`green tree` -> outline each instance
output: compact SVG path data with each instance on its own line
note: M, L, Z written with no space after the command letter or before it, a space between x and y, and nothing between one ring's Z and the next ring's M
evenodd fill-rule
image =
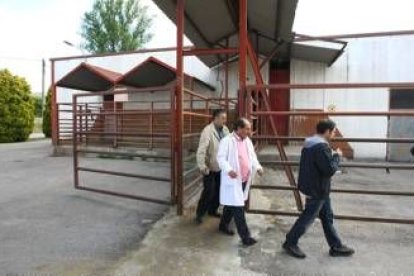
M14 75L8 70L0 70L0 143L9 142L19 142L27 140L30 134L32 133L34 124L34 112L35 110L34 103L29 85L25 79Z
M49 89L46 97L45 104L44 108L43 113L42 130L45 136L49 138L51 137L51 123L52 125L51 118L51 89Z
M38 117L42 117L42 97L37 95L33 96L33 99L35 107L35 117L40 118Z
M139 0L95 0L92 10L84 14L81 29L81 35L83 39L82 48L92 53L115 52L135 50L141 47L153 37L148 31L151 24L152 20L147 13L147 7L142 5Z

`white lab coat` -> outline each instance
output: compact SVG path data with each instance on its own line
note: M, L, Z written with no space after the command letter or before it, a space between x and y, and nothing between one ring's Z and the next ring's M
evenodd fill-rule
M221 172L220 199L220 204L230 206L244 206L245 202L248 198L249 190L253 179L258 169L262 168L257 158L252 141L248 138L246 138L246 143L248 152L250 173L246 186L245 191L243 192L239 161L238 158L237 139L233 133L224 138L220 141L217 159ZM238 178L233 179L227 174L232 170L238 173Z

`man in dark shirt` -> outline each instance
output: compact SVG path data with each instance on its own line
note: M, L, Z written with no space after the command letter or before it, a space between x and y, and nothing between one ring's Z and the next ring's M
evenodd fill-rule
M333 225L333 213L330 199L331 177L337 172L341 153L339 149L334 154L329 146L329 142L335 135L336 126L334 122L330 120L323 120L318 123L316 128L317 134L306 139L301 154L299 173L298 188L306 197L305 209L295 223L292 228L286 236L286 240L283 247L289 255L299 258L305 258L306 256L297 245L300 238L314 221L318 216L320 218L325 236L330 247L330 256L351 256L354 252L354 250L343 245Z

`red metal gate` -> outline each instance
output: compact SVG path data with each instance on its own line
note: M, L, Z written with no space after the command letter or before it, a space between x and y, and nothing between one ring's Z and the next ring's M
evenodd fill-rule
M106 92L78 94L73 96L72 111L72 135L73 151L74 185L76 189L161 204L173 204L176 200L176 193L173 180L174 168L172 155L173 149L172 133L174 133L174 88L167 87L159 88L133 89L119 91L110 91ZM117 180L113 189L103 188L99 186L107 186L108 182L112 183L116 181L104 180L97 186L93 181L81 181L79 173L91 173L101 175L135 179L135 182L126 184L129 188L123 191L115 185L123 181ZM134 95L143 94L147 92L161 98L147 101L140 99L134 101ZM151 190L150 184L155 186L154 182L162 183L152 195L144 194L144 190ZM148 185L145 189L140 189L134 194L129 191L136 185ZM119 94L131 98L124 102L117 102L116 98ZM103 162L102 159L117 160L117 162ZM104 101L111 95L113 101ZM84 159L85 165L80 163L80 159ZM143 172L135 173L140 167ZM148 163L147 160L160 163ZM124 160L134 161L132 164ZM114 170L114 166L119 168Z
M246 92L246 100L245 113L250 117L255 118L266 117L272 121L274 117L287 116L291 117L296 116L330 116L340 117L344 116L349 117L375 117L414 116L414 111L389 111L385 112L373 111L337 111L333 112L317 111L275 111L269 108L269 105L263 104L268 108L260 109L254 109L253 106L257 105L257 99L267 100L268 95L268 91L276 91L282 89L347 89L356 88L360 89L379 88L392 88L413 87L414 83L346 83L336 84L288 84L248 86ZM293 191L297 206L298 212L254 209L249 208L248 212L258 214L263 214L285 216L298 216L303 204L294 178L289 178L290 186L274 185L253 185L252 189L266 190ZM410 164L361 162L346 162L339 165L343 168L355 168L397 170L414 170L414 165ZM392 196L414 197L414 191L383 190L341 189L333 189L332 192L337 193L359 195ZM363 221L389 223L414 224L414 219L400 218L391 217L346 215L336 215L336 218L341 219ZM334 139L333 142L383 143L414 143L414 138L347 138L343 137ZM264 135L258 132L252 138L259 142L270 141L304 141L304 137L281 136L274 130L273 135ZM294 161L288 160L286 155L278 147L281 155L280 161L261 162L265 165L284 167L287 172L291 172L291 168L299 165L299 161ZM258 98L257 94L263 95Z

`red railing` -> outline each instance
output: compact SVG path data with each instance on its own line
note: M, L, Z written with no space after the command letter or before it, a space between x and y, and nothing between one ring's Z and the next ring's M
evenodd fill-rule
M194 203L202 187L202 176L199 172L196 162L196 152L201 132L204 127L209 124L212 118L212 110L217 109L222 109L226 110L227 106L228 115L230 122L236 117L237 103L237 99L233 98L228 99L208 97L188 89L184 89L184 104L183 109L184 125L183 123L184 131L182 134L183 144L182 152L183 168L182 174L183 184L181 188L182 198L182 205L178 206L178 212L181 213L184 208L191 203Z
M139 101L115 102L87 102L94 97L103 97L107 95L127 94L131 96L136 93L151 92L155 89L141 89L130 91L114 91L95 93L75 94L73 97L71 118L72 122L71 136L73 155L74 179L74 185L76 189L88 191L163 204L173 204L176 200L175 185L173 181L174 169L172 155L173 149L172 134L174 130L173 114L174 110L174 88L166 87L156 90L164 93L169 100L143 102ZM91 187L89 182L81 184L80 172L91 173L148 180L168 183L170 190L169 198L159 198L151 196ZM139 158L154 158L163 160L170 163L169 177L143 173L138 174L133 171L125 171L123 167L117 169L103 169L97 164L88 166L80 163L79 159L85 155L92 155L97 158L103 156L113 158L126 157L130 159ZM163 121L159 124L154 123L156 117L160 115ZM141 152L142 148L150 150L149 152ZM140 128L143 124L147 127Z
M244 94L244 104L241 109L243 114L247 116L253 121L258 121L260 125L256 126L253 138L258 144L271 141L278 143L279 147L280 161L275 161L261 162L265 165L272 166L282 166L286 172L291 172L291 168L299 165L297 161L288 160L284 150L280 151L283 145L279 145L281 141L303 141L305 137L285 136L279 136L275 129L275 117L284 116L294 117L295 116L313 116L342 117L376 117L380 116L389 118L396 116L407 116L414 117L414 111L401 110L391 111L375 111L363 110L326 112L328 111L279 111L271 110L268 101L268 94L279 89L349 89L356 88L360 89L375 88L384 88L388 89L399 88L414 88L414 83L342 83L340 84L294 84L266 85L248 86ZM295 179L288 177L290 186L272 185L253 185L251 189L268 190L283 190L293 191L297 205L298 212L253 209L249 208L248 212L259 214L266 214L288 216L294 216L298 215L303 205L302 200L298 191ZM414 164L406 164L386 162L377 163L369 162L344 162L339 165L343 168L353 168L399 170L414 170ZM349 189L333 189L332 193L386 196L399 196L414 197L414 191L396 191ZM402 138L396 137L388 138L363 138L341 137L333 140L332 142L377 143L414 143L414 138ZM337 218L342 219L374 222L393 223L414 224L414 219L381 217L346 215L338 215ZM263 133L263 127L268 128L268 122L262 120L264 119L270 121L272 134Z

